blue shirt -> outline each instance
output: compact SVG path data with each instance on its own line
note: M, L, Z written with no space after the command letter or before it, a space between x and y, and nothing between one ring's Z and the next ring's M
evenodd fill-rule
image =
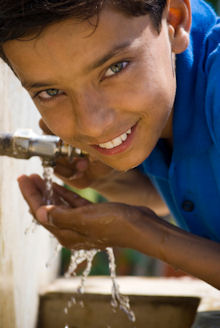
M170 156L165 141L160 139L151 154L139 167L151 180L167 204L178 225L184 229L198 235L220 242L220 19L208 5L200 0L192 0L192 26L189 46L184 53L177 55L176 69L177 75L177 90L174 107L173 128L173 150Z

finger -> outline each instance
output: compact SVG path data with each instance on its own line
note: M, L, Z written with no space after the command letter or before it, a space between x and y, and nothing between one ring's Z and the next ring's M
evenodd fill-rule
M87 205L91 203L86 199L80 196L76 193L65 188L55 183L54 182L53 187L56 193L60 195L67 203L71 205L71 207L79 207Z
M86 159L74 159L74 161L73 163L69 163L67 160L63 161L59 160L58 161L54 169L54 173L59 176L70 179L71 180L75 179L80 178L83 176L83 172L84 172L87 170L88 166L88 160Z
M60 228L55 226L52 222L49 214L54 205L45 205L38 208L35 214L35 218L39 224L49 231L51 233L52 233L57 239L61 229Z
M75 164L77 170L81 172L83 172L87 170L89 166L89 162L88 158L84 157L86 158L80 158L76 159Z
M18 183L23 196L29 205L32 212L33 213L35 213L40 206L43 205L43 197L42 192L33 181L32 179L25 175L23 175L18 178Z
M29 178L36 186L42 193L43 194L45 190L45 180L41 178L38 174L31 174L29 177Z
M53 202L51 203L58 205L63 205L71 207L77 207L84 206L90 203L90 202L77 194L75 192L71 191L64 187L57 184L58 183L53 183L52 187L54 192L53 193ZM41 191L42 195L44 195L45 191L45 182L40 176L36 174L31 174L33 175L30 175L29 179L31 179L38 189Z
M59 230L55 233L55 237L57 238L61 245L62 245L66 248L71 249L90 249L95 247L95 245L91 243L88 242L87 237L83 235L78 232L71 230L65 229L67 230Z
M56 168L54 171L55 176L62 180L67 184L69 184L72 180L75 183L77 179L79 179L83 178L84 174L83 172L79 172L68 169L69 168Z
M80 210L85 207L79 207L74 209L65 209L61 207L54 207L50 212L50 219L54 226L58 227L61 229L72 229L78 231L85 231L86 225L86 219L83 212L83 211ZM87 205L86 207L90 206L91 205Z
M73 231L69 230L61 230L59 231L58 231L56 235L55 235L58 240L62 246L68 249L72 249L76 247L73 246L79 243L82 243L82 237L77 233Z
M66 165L62 165L61 163L57 163L54 169L54 173L57 175L61 176L65 178L69 178L70 177L75 173L75 169L71 167L71 168Z
M36 174L31 174L29 178L33 181L39 190L41 190L42 196L43 194L43 199L45 199L45 195L46 185L45 180L43 180L40 176ZM52 204L61 205L67 205L67 203L62 200L59 195L56 194L53 189L53 195L50 197L52 198L51 201ZM54 186L51 187L54 189Z
M51 220L51 216L50 213L53 206L42 206L37 210L36 215L36 219L40 224L54 235L59 241L62 245L68 248L73 248L73 245L85 243L87 240L87 236L86 234L71 227L71 229L62 229L58 227L55 226Z

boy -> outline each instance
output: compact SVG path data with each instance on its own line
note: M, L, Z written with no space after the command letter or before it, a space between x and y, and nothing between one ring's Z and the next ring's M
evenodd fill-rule
M42 126L45 131L49 129L68 143L88 153L88 158L77 161L71 165L64 161L57 163L56 173L64 182L80 188L90 186L105 196L111 202L92 204L59 186L54 186L56 205L43 206L44 182L36 175L19 177L19 182L21 190L35 217L43 226L53 233L64 246L71 248L104 248L108 246L130 247L162 260L220 288L220 222L219 215L220 193L220 129L220 104L218 94L220 87L219 69L220 65L220 26L218 17L203 1L195 0L190 4L189 0L113 0L21 1L0 1L1 17L0 39L1 43L1 56L10 66L34 101L43 118ZM163 199L179 225L179 229L158 217L166 215L168 210ZM64 199L67 205L63 205L60 199Z

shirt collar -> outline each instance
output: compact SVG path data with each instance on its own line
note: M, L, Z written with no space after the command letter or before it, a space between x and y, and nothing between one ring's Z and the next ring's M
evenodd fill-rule
M176 61L177 81L177 89L174 106L173 125L173 154L170 162L167 160L166 147L163 142L163 140L159 140L156 146L150 155L143 164L146 170L152 175L167 179L168 178L170 165L176 163L184 158L198 154L207 150L211 143L212 143L206 120L204 103L205 105L205 95L206 79L203 71L200 69L193 52L192 42L183 54L177 55Z

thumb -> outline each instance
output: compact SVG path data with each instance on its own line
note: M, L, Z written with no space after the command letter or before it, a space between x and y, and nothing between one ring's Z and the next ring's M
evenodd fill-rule
M77 161L75 165L76 165L76 169L80 172L83 172L87 170L89 165L88 160L87 158L83 158L81 159L77 159Z
M51 218L50 213L55 206L53 205L45 205L38 208L35 214L35 216L38 222L44 226L52 225L52 221Z

